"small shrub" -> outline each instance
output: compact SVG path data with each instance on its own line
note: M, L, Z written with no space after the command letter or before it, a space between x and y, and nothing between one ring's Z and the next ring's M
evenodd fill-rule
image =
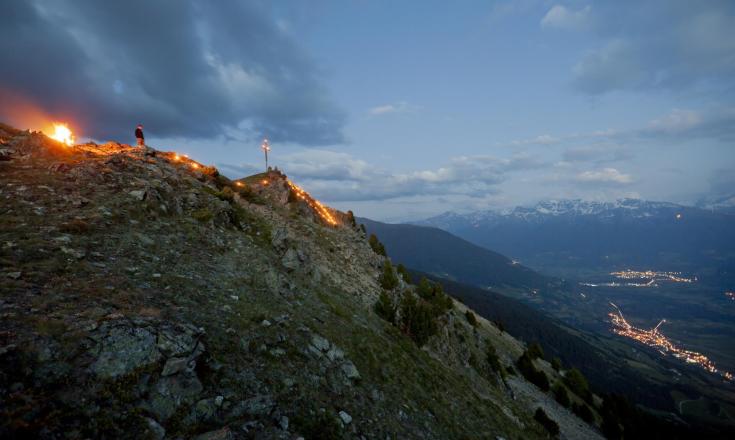
M501 321L497 320L496 320L492 322L500 332L505 332L505 328L503 323Z
M449 296L444 293L442 286L438 283L433 283L424 277L422 277L416 290L417 293L421 298L430 303L436 308L435 312L438 316L448 310L452 309L453 305L452 300Z
M363 233L367 233L366 228L364 224L360 224L360 229Z
M544 357L544 353L539 343L535 342L533 342L528 346L527 351L528 354L531 359L539 359L539 358L543 359Z
M390 294L384 290L380 295L374 306L375 313L379 316L392 324L396 324L396 305Z
M518 360L516 364L519 370L524 377L543 391L548 391L550 387L548 379L544 372L537 369L533 363L533 360L526 350Z
M584 421L589 424L592 424L594 421L594 415L589 406L584 403L579 404L575 403L572 406L572 410L574 414L575 414Z
M202 188L204 191L220 199L221 200L229 202L227 203L232 203L234 200L234 193L232 189L228 186L225 187L220 191L217 190L205 185Z
M572 368L565 373L564 382L570 390L578 396L587 401L591 401L592 397L587 379L585 377L578 369Z
M433 307L429 304L416 298L411 292L407 292L401 302L400 310L402 330L419 346L423 346L428 340L430 336L436 334L438 327L435 318Z
M569 396L565 386L559 382L556 382L552 388L552 392L557 402L567 409L570 405L571 404Z
M549 418L547 414L539 407L536 411L534 415L534 419L542 425L552 437L557 437L560 431L558 425L556 422Z
M383 265L383 271L379 278L379 282L382 288L386 290L390 290L395 289L398 285L398 279L393 269L393 267L390 261L386 260Z
M209 221L214 217L213 213L206 208L202 208L193 212L192 215L193 218L200 222L205 223Z
M472 311L468 310L465 312L465 316L469 324L473 326L473 327L477 327L478 326L478 322L476 317Z
M481 366L480 367L480 363L477 358L477 357L474 352L471 352L469 357L468 362L471 367L477 371L479 371Z
M79 219L73 219L69 221L61 224L59 229L62 232L78 234L82 234L88 232L90 229L90 225L86 221Z
M222 189L217 196L222 200L231 203L234 201L234 193L231 187L227 186Z
M504 370L502 365L497 354L495 347L488 342L486 350L486 359L488 364L493 371L502 375L504 375Z
M554 357L551 362L551 365L554 370L558 372L559 371L560 371L562 367L562 363L559 357Z
M371 234L368 241L370 246L375 253L379 255L386 256L386 251L384 245L380 242L375 234Z
M324 412L317 412L317 415L301 415L294 418L294 424L298 432L307 440L338 440L342 439L342 429L340 423L335 416Z
M408 271L404 265L402 264L398 264L396 268L396 269L398 273L403 279L405 283L409 283L410 284L412 282L411 277Z

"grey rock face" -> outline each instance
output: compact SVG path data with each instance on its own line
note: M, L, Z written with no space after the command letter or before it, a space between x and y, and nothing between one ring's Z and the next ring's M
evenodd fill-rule
M115 327L101 340L100 355L91 367L92 371L101 377L112 378L130 373L139 368L147 366L157 362L161 359L161 354L156 347L156 337L152 332L144 328Z
M166 361L161 376L169 376L180 372L186 370L189 366L189 359L185 358L171 358Z
M356 380L361 378L360 374L356 367L350 360L341 365L341 369L342 371L348 379Z
M286 269L293 270L297 269L301 263L299 258L298 253L295 249L289 248L284 255L281 261L282 264Z
M234 406L228 415L228 419L236 419L246 415L251 416L262 416L267 415L272 411L275 406L275 403L270 395L259 395L240 402Z
M154 390L148 403L147 408L156 415L159 420L165 420L171 417L180 405L193 403L198 395L202 392L203 386L195 374L190 373L161 378L156 385Z

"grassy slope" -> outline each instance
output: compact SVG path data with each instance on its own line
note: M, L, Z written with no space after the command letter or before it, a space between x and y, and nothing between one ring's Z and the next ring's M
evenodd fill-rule
M362 265L344 273L343 281L355 271L372 274L373 285L346 286L334 282L336 276L317 280L307 270L286 271L280 264L281 255L269 244L275 220L299 232L301 239L334 271L351 264L339 250L356 241L359 253L369 249L355 231L325 229L297 217L286 207L242 204L242 230L225 220L236 213L202 185L223 183L162 160L121 153L119 164L109 164L104 157L90 167L91 156L60 154L1 164L3 205L0 220L0 261L4 278L0 290L4 314L0 329L3 345L11 343L32 357L48 343L61 348L53 352L62 377L38 390L34 384L35 370L1 377L3 388L18 380L25 384L20 394L39 409L39 419L29 416L27 429L67 430L68 419L80 421L82 434L96 436L106 432L137 436L126 428L141 416L131 395L137 375L115 385L102 401L96 392L98 381L85 370L84 359L94 355L86 339L102 324L121 319L133 322L186 322L205 329L206 360L197 368L205 389L201 397L220 395L233 400L265 393L273 396L281 413L296 421L315 417L314 407L333 415L345 409L355 420L345 431L398 438L433 438L531 438L544 436L525 408L520 408L491 381L429 355L372 313L368 306L376 294L375 269ZM328 368L303 352L312 334L322 335L341 348L357 367L363 379L349 386L335 382ZM63 405L63 396L71 390L110 410L101 414L77 413ZM222 426L211 423L188 425L182 413L164 424L170 435L187 435ZM1 358L6 372L24 365L33 369L44 366L21 358ZM147 188L150 194L140 202L128 191ZM67 171L48 171L51 164L66 163ZM495 337L490 327L478 330L486 339ZM522 425L512 422L501 409L514 413ZM289 317L278 324L263 325L285 314ZM453 332L475 332L462 323ZM156 168L172 174L161 179ZM16 422L7 416L4 429ZM80 258L62 249L84 253ZM274 421L263 419L266 431ZM11 415L14 404L5 402ZM194 193L195 203L185 202ZM354 294L364 289L364 298ZM205 211L211 216L195 215Z

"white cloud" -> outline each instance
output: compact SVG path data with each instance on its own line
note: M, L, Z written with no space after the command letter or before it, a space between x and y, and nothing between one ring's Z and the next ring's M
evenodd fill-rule
M369 163L345 153L312 149L273 158L273 162L308 191L327 202L350 201L386 200L404 197L425 196L458 195L470 197L485 197L498 192L497 186L506 180L508 173L538 168L546 165L530 155L519 154L509 158L498 158L490 156L461 156L450 159L448 163L437 168L404 172L394 172ZM233 166L229 165L219 165L224 169L231 171L232 177L242 173L261 169L252 165Z
M547 134L544 134L531 138L511 141L511 145L516 146L535 145L533 144L542 145L549 145L558 143L562 140L556 137Z
M554 5L542 19L540 23L542 28L555 28L569 30L580 30L585 28L589 25L591 6L587 6L577 11L571 10L561 5Z
M610 184L628 184L634 182L631 176L620 172L614 168L604 168L599 170L592 170L581 172L576 176L576 180L580 182Z
M696 127L702 123L702 116L696 111L677 109L673 109L670 113L662 117L650 121L648 125L648 129L655 132L672 133L676 133L690 130Z
M394 113L405 113L417 111L421 107L412 105L404 101L400 101L400 102L378 106L369 109L368 113L374 116L377 116Z

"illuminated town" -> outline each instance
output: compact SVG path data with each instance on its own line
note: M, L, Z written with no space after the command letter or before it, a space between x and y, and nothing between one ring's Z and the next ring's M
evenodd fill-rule
M582 285L590 287L618 287L622 286L631 287L658 287L658 282L685 283L692 283L698 280L696 277L692 278L683 277L680 272L651 271L652 270L640 271L627 269L623 271L612 272L609 274L620 280L634 280L636 281L621 282L593 283L579 283Z
M712 361L706 356L700 353L683 349L676 346L665 336L659 332L659 327L667 321L663 318L655 327L649 330L641 329L633 326L627 322L618 306L611 302L609 303L615 310L610 312L608 316L611 320L613 327L612 331L618 335L632 339L657 350L664 356L670 355L689 364L695 364L707 371L714 374L718 374L730 382L734 378L730 372L718 370Z
M729 291L724 293L727 298L731 300L735 301L735 292Z

